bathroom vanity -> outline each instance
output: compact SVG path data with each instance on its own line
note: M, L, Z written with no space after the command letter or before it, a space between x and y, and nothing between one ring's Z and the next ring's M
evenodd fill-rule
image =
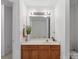
M56 41L52 41L54 40L50 39L53 35L54 38L55 34L55 25L53 24L55 24L54 20L55 21L53 16L52 18L53 14L49 11L45 11L45 12L37 10L37 11L34 12L32 11L29 12L29 17L28 15L29 19L29 23L31 26L31 30L32 30L31 34L31 38L33 38L27 41L21 41L21 59L60 59L60 44ZM27 23L28 25L28 22ZM37 38L39 39L36 39Z
M44 42L44 40L43 41L39 40L38 42L35 40L35 41L29 41L29 42L22 42L22 44L21 44L21 59L60 59L60 44L58 42L51 42L52 41ZM36 42L35 41L36 41Z

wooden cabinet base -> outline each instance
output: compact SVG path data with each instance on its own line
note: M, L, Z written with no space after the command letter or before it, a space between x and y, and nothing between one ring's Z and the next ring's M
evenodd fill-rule
M21 48L21 59L60 59L60 45L51 45L53 46L49 45L36 45L38 46L34 45L22 45Z

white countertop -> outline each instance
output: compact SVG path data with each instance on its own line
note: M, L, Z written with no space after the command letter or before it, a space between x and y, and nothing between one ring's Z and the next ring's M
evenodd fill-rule
M21 45L60 45L59 42L55 41L52 41L52 39L42 38L38 38L40 39L31 39L27 41L23 40L25 39L21 40ZM47 39L48 41L49 42L46 41Z

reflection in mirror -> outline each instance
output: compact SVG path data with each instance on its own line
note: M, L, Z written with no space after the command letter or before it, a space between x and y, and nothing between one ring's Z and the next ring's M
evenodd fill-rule
M32 24L32 29L31 38L50 38L50 17L37 16L32 17L34 16L30 16L31 26Z

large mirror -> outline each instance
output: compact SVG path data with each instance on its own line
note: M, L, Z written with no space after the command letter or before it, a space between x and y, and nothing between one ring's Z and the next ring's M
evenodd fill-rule
M31 26L32 24L32 30L31 37L34 38L50 38L50 18L49 17L45 17L41 16L42 17L38 16L35 16L37 17L30 16Z
M52 22L50 22L51 20L50 16L51 18L51 13L47 12L32 12L31 14L30 12L29 20L30 18L30 23L32 27L31 38L50 38L51 32L51 27L50 29L51 25L50 23Z

